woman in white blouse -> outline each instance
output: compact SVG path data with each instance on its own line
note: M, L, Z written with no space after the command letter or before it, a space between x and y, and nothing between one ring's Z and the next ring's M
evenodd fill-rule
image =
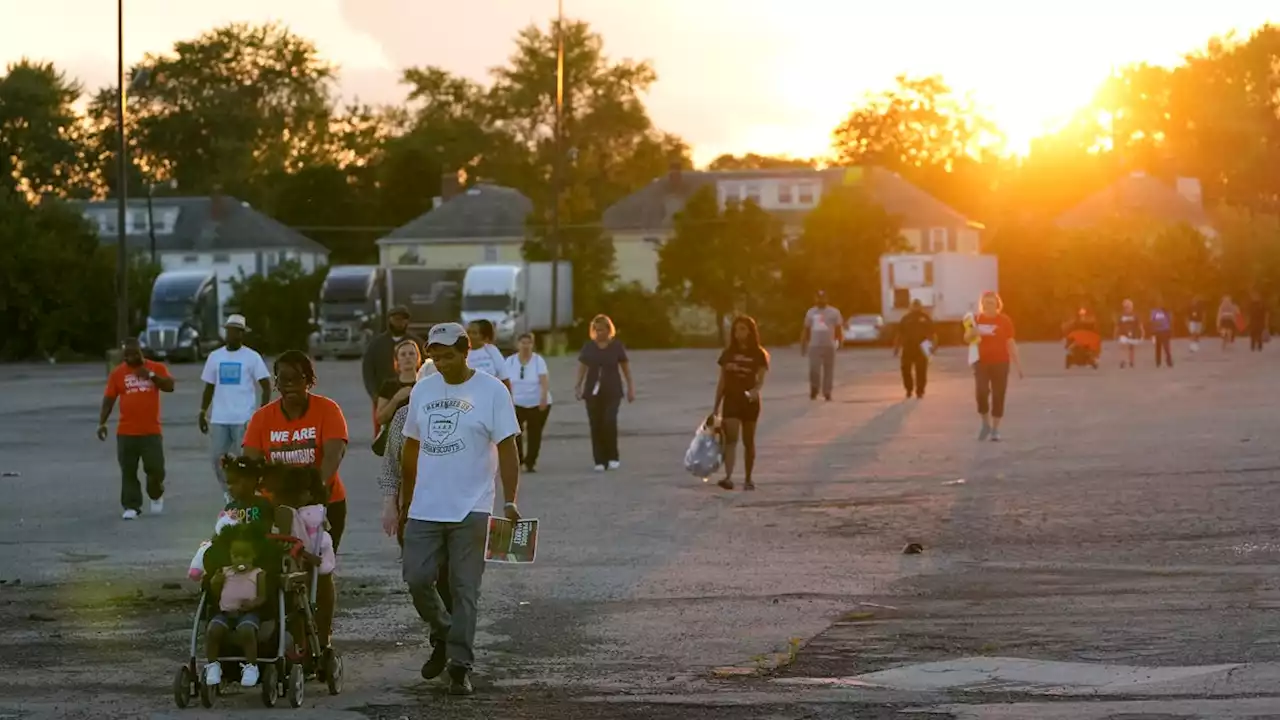
M517 446L520 452L521 462L527 472L535 472L540 450L542 434L550 412L552 400L549 389L550 385L547 365L543 357L533 351L535 341L532 333L525 333L518 338L518 353L505 358L505 369L510 385L518 421L523 433L517 436Z

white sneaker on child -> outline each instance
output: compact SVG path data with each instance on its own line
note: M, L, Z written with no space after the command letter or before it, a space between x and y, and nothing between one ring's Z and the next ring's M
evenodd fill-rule
M259 669L256 664L242 663L241 682L241 687L250 688L256 686L259 681Z
M222 681L222 676L220 663L216 662L210 662L205 669L205 685L210 687L220 685Z
M615 460L608 462L607 468L610 470L616 470L620 468L620 461Z

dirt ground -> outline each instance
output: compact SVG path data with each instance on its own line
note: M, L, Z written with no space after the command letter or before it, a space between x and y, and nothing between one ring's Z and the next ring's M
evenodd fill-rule
M343 545L337 642L347 656L347 692L334 698L312 683L306 705L312 717L688 718L957 717L936 698L815 693L778 680L843 677L911 663L980 655L1155 666L1279 661L1275 482L1279 413L1275 412L1273 355L1176 349L1177 368L1063 370L1057 348L1026 347L1028 378L1013 381L1004 443L977 443L971 381L958 351L938 357L926 399L903 401L895 361L882 350L842 352L835 402L808 401L804 364L794 349L776 350L760 432L756 493L726 493L687 476L679 460L714 391L714 352L633 353L640 398L622 412L623 470L601 476L591 472L584 413L571 402L555 403L540 474L525 477L520 506L545 524L535 566L489 568L482 602L477 697L459 702L416 677L425 638L398 579L394 544L381 536L368 414L355 363L321 363L319 392L337 398L348 414L354 437L343 471L351 498L350 528ZM193 421L199 390L194 367L177 365L178 393L164 399L169 476L166 515L121 522L113 447L91 437L104 371L99 367L8 366L0 371L0 471L8 491L0 516L0 717L168 717L171 675L187 654L195 591L182 577L195 545L210 532L218 501L207 454ZM233 691L213 715L263 710L255 695ZM551 362L556 398L572 398L569 359ZM921 554L902 554L907 543L920 543Z

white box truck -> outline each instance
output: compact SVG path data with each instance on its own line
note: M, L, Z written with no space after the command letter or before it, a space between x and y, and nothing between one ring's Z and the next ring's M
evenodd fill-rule
M495 331L495 345L504 350L514 350L517 338L524 332L544 333L554 330L551 317L552 293L552 262L474 265L467 269L462 288L461 315L464 323L485 319L493 323ZM572 325L574 317L571 262L559 262L558 267L556 323L562 328Z
M896 326L909 309L913 300L919 300L931 316L943 342L957 342L962 335L961 322L965 314L975 311L981 294L989 290L998 290L998 265L996 256L962 253L937 253L933 254L894 254L881 256L880 270L883 317L891 332L896 332Z

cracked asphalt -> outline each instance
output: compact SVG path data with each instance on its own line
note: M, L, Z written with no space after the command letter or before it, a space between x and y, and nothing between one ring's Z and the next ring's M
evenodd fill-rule
M689 437L712 401L714 351L633 352L639 399L621 412L623 470L602 475L591 473L585 414L571 401L572 359L551 361L555 397L540 473L523 478L521 509L543 521L539 559L533 567L489 567L482 598L478 697L459 703L416 677L425 637L399 581L394 543L381 536L368 412L355 363L321 363L319 391L341 402L354 435L343 471L352 505L340 572L337 643L347 654L347 691L334 698L312 684L305 706L314 717L480 717L743 718L962 717L953 705L994 700L812 691L773 682L778 679L844 677L910 663L980 655L1142 665L1280 661L1277 576L1277 429L1274 351L1188 354L1182 344L1173 370L1063 370L1056 346L1026 346L1028 378L1013 382L1004 443L977 443L968 369L955 349L936 358L927 399L903 402L894 360L882 349L841 353L834 402L808 401L804 364L795 349L776 349L760 432L755 493L726 493L687 476L680 464ZM166 515L120 522L114 443L98 443L92 435L105 370L99 366L0 366L0 470L7 500L0 511L0 717L174 717L169 680L186 655L195 594L182 577L194 548L210 531L219 499L202 436L196 431L197 368L178 365L178 391L164 405L169 472ZM248 693L231 693L211 716L265 711ZM759 670L750 676L718 677L723 665ZM921 554L901 554L911 541L924 546ZM791 664L769 671L779 654Z

